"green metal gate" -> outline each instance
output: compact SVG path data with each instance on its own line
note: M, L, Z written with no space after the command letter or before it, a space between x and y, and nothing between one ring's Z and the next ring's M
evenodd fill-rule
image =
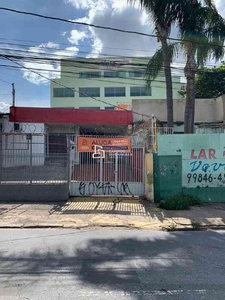
M154 154L154 196L155 202L158 202L166 197L182 193L182 156L159 156L156 154Z

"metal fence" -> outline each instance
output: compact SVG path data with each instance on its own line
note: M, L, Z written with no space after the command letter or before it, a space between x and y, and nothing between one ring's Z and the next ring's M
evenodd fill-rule
M136 141L132 136L131 141L131 152L123 153L125 152L107 152L104 157L96 159L92 157L93 152L78 152L77 141L74 141L74 152L71 151L71 159L72 159L70 192L72 196L114 195L128 196L137 195L143 196L144 192L144 146L135 146ZM111 139L117 138L117 136L111 137ZM82 136L82 138L87 137L91 137L89 136ZM96 138L101 137L96 135ZM142 143L140 140L138 144Z
M0 200L17 199L32 199L36 200L35 193L38 194L38 199L54 199L60 192L62 192L58 199L65 199L70 191L70 196L101 195L144 195L144 147L132 137L131 140L131 150L126 153L119 152L107 152L104 158L97 159L93 159L91 151L86 153L79 152L78 147L78 136L69 134L36 134L14 133L0 134Z
M0 134L0 184L58 184L68 182L69 166L69 162L68 157L69 153L68 146L68 137L64 135L29 134L19 133Z
M157 127L157 133L160 134L174 134L174 128L172 127Z

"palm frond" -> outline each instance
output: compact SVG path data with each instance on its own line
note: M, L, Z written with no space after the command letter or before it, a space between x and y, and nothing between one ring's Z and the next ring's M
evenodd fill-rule
M147 65L145 75L145 84L147 88L150 88L151 87L151 83L159 74L163 69L164 63L163 49L161 46L161 48L157 50L153 56L152 56ZM170 44L169 44L167 49L169 54L170 62L172 62L173 58L177 56L180 50L180 44L178 43L172 43Z
M155 79L158 75L160 71L163 67L163 52L162 48L161 48L157 50L153 56L149 61L146 68L145 79L145 84L147 88L150 88L151 86L151 81Z

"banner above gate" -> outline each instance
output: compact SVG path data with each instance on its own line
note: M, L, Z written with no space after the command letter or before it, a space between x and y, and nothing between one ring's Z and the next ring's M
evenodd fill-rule
M94 152L95 148L95 146L100 146L99 149L101 149L105 151L106 152L120 152L127 153L131 152L131 141L129 137L114 138L94 137L78 137L78 152Z

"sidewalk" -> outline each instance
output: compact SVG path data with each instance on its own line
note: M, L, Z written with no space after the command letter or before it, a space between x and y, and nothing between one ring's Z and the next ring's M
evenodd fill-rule
M0 228L18 228L55 227L80 229L85 228L97 228L101 227L116 228L141 229L146 230L157 230L192 229L195 222L194 227L200 225L202 229L215 228L221 228L225 229L225 203L217 204L205 204L198 207L194 207L187 211L168 211L160 209L154 204L144 201L125 199L105 198L72 198L69 202L59 203L37 204L0 204Z

